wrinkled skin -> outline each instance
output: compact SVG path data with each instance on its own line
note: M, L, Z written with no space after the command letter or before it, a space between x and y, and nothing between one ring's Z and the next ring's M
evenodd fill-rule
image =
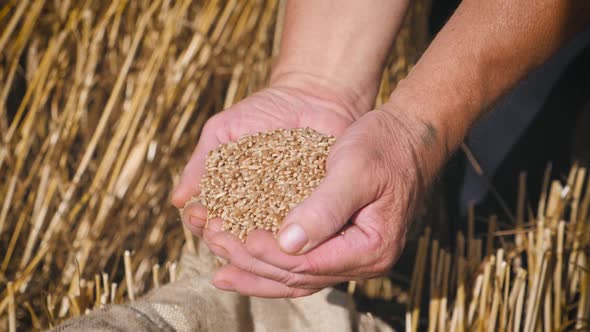
M419 173L422 153L417 148L428 144L423 123L404 114L381 110L366 113L355 120L355 111L345 98L317 98L296 89L280 88L263 90L210 119L204 127L199 143L184 171L179 185L173 195L172 202L181 209L191 196L198 195L200 178L203 173L207 152L221 143L234 141L247 134L281 128L310 127L320 132L336 136L337 140L330 152L327 162L327 176L317 189L286 217L277 239L269 232L258 230L250 232L245 243L227 232L221 232L221 219L211 219L205 229L206 210L202 205L193 202L184 207L183 222L196 236L202 236L212 252L230 262L217 271L212 281L215 286L224 290L233 290L245 295L265 297L295 297L309 295L325 287L349 280L367 278L386 273L399 256L404 246L406 231L415 203L430 177ZM285 230L292 224L298 224L304 231L308 240L305 245L295 246L283 243Z

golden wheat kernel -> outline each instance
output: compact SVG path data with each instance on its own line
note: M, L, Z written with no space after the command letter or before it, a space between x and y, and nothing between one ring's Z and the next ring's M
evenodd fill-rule
M216 149L208 153L206 164L206 173L201 182L201 200L207 208L210 217L220 217L224 220L223 229L229 231L243 240L247 233L255 229L263 229L275 232L280 228L282 221L289 211L304 199L318 186L325 175L325 163L329 150L335 139L308 128L301 129L277 130L243 137L239 141L221 145Z

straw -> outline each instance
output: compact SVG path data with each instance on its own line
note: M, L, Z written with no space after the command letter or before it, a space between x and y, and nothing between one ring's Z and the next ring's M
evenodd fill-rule
M585 170L574 165L565 183L555 180L550 182L547 169L537 216L527 223L521 223L520 229L496 231L496 216L491 216L488 226L485 256L482 261L480 252L482 239L475 236L475 209L471 206L467 220L469 262L464 259L464 241L461 233L457 234L456 246L452 260L446 250L440 249L437 239L432 240L429 262L431 269L429 284L428 312L421 314L428 322L427 331L551 331L587 328L590 313L589 270L587 260L587 249L590 244L590 224L587 213L590 202ZM422 282L417 276L420 267L415 266L410 289L411 307L420 307L414 291ZM410 314L406 314L406 331L413 331L416 327ZM419 243L416 263L422 265L421 254L424 243ZM456 282L448 283L451 270L456 270ZM446 286L456 284L456 291L447 291ZM519 188L524 188L524 176L521 174ZM522 209L524 199L521 194L519 205ZM520 220L525 215L521 212L516 214ZM498 236L501 241L491 241ZM466 286L472 291L465 293Z
M67 2L21 0L9 2L0 6L0 127L0 283L0 321L7 322L9 330L45 329L108 303L121 303L178 278L177 263L184 243L189 252L196 252L197 241L186 229L181 229L177 211L168 201L174 183L191 154L208 117L242 99L266 84L271 63L278 53L285 1L168 1L132 2L123 0ZM590 193L586 169L574 165L564 182L551 182L551 165L546 170L538 203L526 195L526 172L519 175L515 216L491 186L490 190L502 208L489 224L485 239L476 234L476 207L470 207L465 239L458 233L456 248L443 248L434 236L424 234L419 242L414 276L403 293L410 294L405 313L409 332L423 329L465 331L494 328L503 331L550 329L588 328L590 301L588 265ZM417 1L410 9L388 60L376 101L378 106L387 99L399 80L407 74L428 42L426 24L429 2ZM378 298L397 299L398 286L391 278L350 283L353 293L368 292ZM466 144L462 148L479 175L486 176ZM526 210L528 204L537 204L535 213ZM513 228L504 229L506 218L513 222ZM505 251L499 260L497 249Z

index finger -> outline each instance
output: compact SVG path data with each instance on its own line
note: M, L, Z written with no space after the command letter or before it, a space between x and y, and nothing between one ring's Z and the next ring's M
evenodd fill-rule
M221 143L217 136L205 127L204 126L199 141L181 175L180 180L171 197L172 204L178 208L183 208L190 199L200 193L200 182L201 178L205 172L205 164L208 152L215 148Z
M374 264L381 259L374 243L382 243L375 239L376 234L370 231L365 231L358 226L353 224L348 227L341 232L310 251L303 255L289 255L281 250L277 242L271 235L253 231L246 241L246 247L252 256L270 264L291 272L314 275L325 275L354 277L371 271Z

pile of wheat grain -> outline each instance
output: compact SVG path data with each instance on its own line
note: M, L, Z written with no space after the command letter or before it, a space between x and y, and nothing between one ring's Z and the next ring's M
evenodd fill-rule
M287 214L316 188L325 175L325 164L329 150L335 139L309 128L301 129L278 130L246 136L235 143L224 144L209 153L206 163L206 173L201 182L201 201L208 208L208 218L221 218L223 222L223 229L229 231L243 240L249 231L263 229L276 232Z

